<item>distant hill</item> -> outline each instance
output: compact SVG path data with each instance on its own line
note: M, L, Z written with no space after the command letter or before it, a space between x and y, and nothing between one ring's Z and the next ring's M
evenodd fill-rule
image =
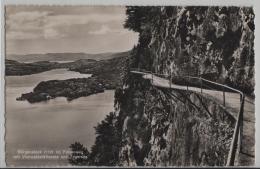
M100 59L101 60L89 59L77 59L79 60L64 63L54 62L54 60L50 61L38 61L27 63L17 61L8 59L5 59L5 65L6 67L5 72L7 76L15 76L28 75L32 74L39 73L53 69L61 68L65 68L70 70L73 71L77 71L77 72L90 74L97 75L103 79L110 79L111 83L116 83L111 86L115 86L119 83L120 75L121 70L125 61L129 55L129 52L120 52L122 53L117 53L109 55L106 55L106 57L102 57L99 55L98 59ZM74 59L76 58L75 56Z
M31 62L48 61L65 62L70 61L74 61L84 59L93 59L98 61L101 60L105 60L122 56L130 52L128 51L124 52L114 53L103 53L97 54L79 53L55 53L37 54L31 54L21 55L13 54L7 55L7 57L6 59L19 61L20 62Z

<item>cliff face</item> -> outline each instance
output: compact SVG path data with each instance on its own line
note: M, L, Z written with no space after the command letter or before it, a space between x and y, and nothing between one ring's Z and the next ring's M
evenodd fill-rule
M234 124L234 119L221 107L219 102L206 98L202 95L191 92L175 90L171 91L167 89L153 87L147 82L141 82L137 80L134 82L133 87L122 93L126 99L119 104L120 108L120 114L122 121L122 146L119 153L119 165L128 166L144 165L149 166L210 166L220 166L225 165L233 132Z
M134 66L152 70L157 73L162 73L175 75L192 74L197 76L201 75L209 79L223 83L227 83L232 86L239 88L251 95L254 90L254 52L253 48L254 44L254 14L252 8L226 7L135 7L128 7L128 22L135 22L135 24L126 24L127 27L140 33L139 45L136 47L135 62Z
M124 26L140 33L139 44L133 49L127 68L140 68L159 73L170 74L174 76L186 74L199 75L215 81L229 84L251 94L254 89L254 53L253 49L254 29L254 16L252 8L222 7L127 7L128 20ZM186 91L170 90L155 87L137 75L133 75L126 69L124 73L124 87L117 90L115 96L115 106L119 116L119 126L122 141L119 154L119 165L130 166L142 165L163 166L190 166L205 165L220 166L225 165L233 131L234 119L226 112L218 101L202 95Z

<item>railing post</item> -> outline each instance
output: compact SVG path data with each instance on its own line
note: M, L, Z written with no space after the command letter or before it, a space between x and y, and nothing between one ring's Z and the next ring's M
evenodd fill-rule
M172 77L170 72L170 80L169 81L170 85L170 89L171 89Z
M232 139L231 145L228 156L227 165L228 166L234 166L235 158L237 150L239 152L241 152L242 147L243 131L243 121L244 103L244 96L245 95L241 94L241 102L240 109L239 113L237 117L237 121L235 127Z
M225 107L225 91L224 87L222 87L223 93L223 104Z
M187 82L187 90L189 90L188 87L188 83L189 83L187 79L186 84Z
M239 152L242 152L242 146L243 148L242 144L243 132L243 126L244 112L244 104L245 96L244 95L239 97L243 98L241 100L241 104L242 108L241 109L240 124L240 139L239 142L240 140L240 145Z
M152 84L153 82L153 72L151 72L152 76Z
M189 86L190 78L190 72L189 73L188 84ZM189 69L189 71L190 71L190 70Z
M201 94L203 92L202 89L202 79L200 75L200 82Z

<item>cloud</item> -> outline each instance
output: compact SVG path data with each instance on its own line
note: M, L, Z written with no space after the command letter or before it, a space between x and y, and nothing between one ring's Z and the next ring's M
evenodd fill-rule
M106 34L110 32L112 32L112 30L108 27L106 25L102 25L102 26L99 30L91 31L88 32L89 34L100 35Z
M7 38L14 39L17 37L17 39L28 39L32 38L33 39L37 38L52 39L65 37L70 35L73 31L70 32L69 30L78 25L97 24L102 25L113 22L118 22L122 23L126 19L124 14L118 14L113 13L109 14L98 13L88 14L61 14L55 15L54 11L21 11L16 13L7 15L7 21L6 19L7 29ZM102 26L100 32L94 31L90 34L98 35L108 33L114 33L117 31L111 31L108 27ZM66 33L62 30L67 30ZM117 32L120 33L120 31Z
M109 33L113 33L122 34L128 33L128 30L124 29L112 29L110 28L106 25L102 25L100 29L92 31L87 32L90 34L97 35L104 35Z
M58 39L64 37L65 37L65 35L61 33L56 30L51 28L47 28L46 30L45 28L43 32L45 33L43 35L45 39Z
M114 21L122 22L125 20L125 16L124 15L106 14L89 14L87 15L60 15L52 16L48 17L46 23L46 27L50 27L65 26L73 25L77 24L81 25L86 24L93 22L98 23L106 23Z
M6 24L8 25L8 29L12 31L15 30L27 30L25 31L37 30L41 29L44 24L45 20L50 13L47 11L41 12L34 11L30 12L21 12L9 15L7 18Z
M39 37L40 36L34 33L26 32L19 31L21 32L17 31L19 32L15 31L12 31L8 33L7 32L6 37L7 39L16 40L31 39L38 39Z

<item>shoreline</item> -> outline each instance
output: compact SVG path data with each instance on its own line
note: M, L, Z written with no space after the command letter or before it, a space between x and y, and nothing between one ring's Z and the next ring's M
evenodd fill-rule
M34 87L33 91L28 93L24 93L19 97L15 99L18 101L22 101L26 100L30 103L34 103L38 102L45 101L56 98L57 97L65 97L69 101L76 99L80 97L84 97L99 93L103 93L106 89L116 89L112 86L108 85L107 87L98 80L98 79L94 77L90 77L88 78L75 78L63 80L55 80L43 81L39 83L36 87Z
M81 74L91 74L91 77L85 78L71 78L63 80L55 80L41 81L35 86L31 92L23 93L15 99L18 101L24 101L26 100L30 103L34 103L38 102L45 101L58 97L65 97L69 101L82 97L104 92L104 90L115 89L120 86L122 82L120 79L127 56L122 56L120 57L112 58L112 59L96 61L90 60L79 60L74 62L66 63L60 63L40 62L29 64L21 63L14 61L8 61L10 64L5 67L9 70L9 74L7 70L6 76L24 76L31 74L42 73L46 71L50 71L54 69L65 69L69 71L77 72ZM44 68L37 69L37 72L31 71L29 72L25 69L28 69L27 65L31 66L35 66L39 65ZM21 75L21 73L18 75L16 74L19 69L24 70L27 74ZM13 73L10 73L10 70L15 70Z

